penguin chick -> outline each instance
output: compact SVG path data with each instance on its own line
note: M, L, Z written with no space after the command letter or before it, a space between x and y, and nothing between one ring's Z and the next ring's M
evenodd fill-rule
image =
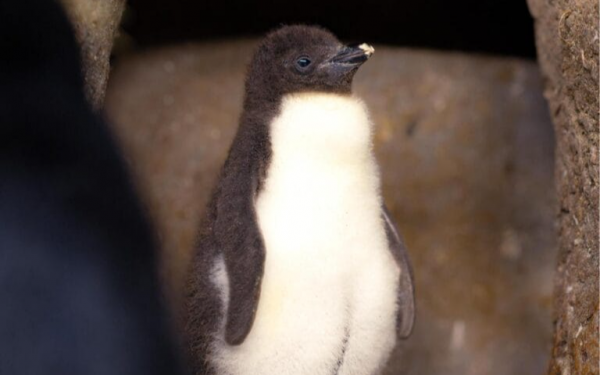
M375 51L370 45L344 46L328 31L318 27L286 26L269 34L260 45L250 65L246 81L244 105L238 130L207 211L189 279L186 323L191 359L195 365L195 373L276 375L374 375L383 368L398 337L405 338L411 333L414 319L413 281L407 252L382 201L378 168L373 154L372 127L367 109L363 102L351 94L354 73Z

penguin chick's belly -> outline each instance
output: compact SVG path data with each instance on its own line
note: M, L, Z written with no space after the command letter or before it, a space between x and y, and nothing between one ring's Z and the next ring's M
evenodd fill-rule
M389 250L381 213L378 172L370 147L370 127L364 106L357 99L317 95L313 97L294 98L284 104L280 116L273 122L271 131L273 154L266 180L256 203L257 215L266 250L265 270L255 322L244 344L234 347L219 343L214 360L223 374L335 375L375 375L385 363L395 344L395 335L399 271ZM330 126L325 132L318 130Z

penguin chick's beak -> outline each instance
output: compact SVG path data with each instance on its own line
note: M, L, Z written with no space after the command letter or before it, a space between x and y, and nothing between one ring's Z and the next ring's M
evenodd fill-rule
M374 53L375 49L371 46L365 43L359 44L346 46L339 51L330 61L335 64L350 67L357 67L361 65L370 58L370 56Z

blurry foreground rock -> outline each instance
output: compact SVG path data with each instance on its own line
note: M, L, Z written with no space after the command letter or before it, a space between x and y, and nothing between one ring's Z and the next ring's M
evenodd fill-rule
M551 296L555 258L553 162L554 138L535 63L514 60L396 49L377 48L375 56L358 72L355 88L371 108L376 128L376 151L382 167L384 197L400 225L413 260L417 293L417 324L413 335L393 356L386 374L445 375L500 375L543 374L547 368L551 341ZM199 220L235 130L241 107L244 71L254 43L242 42L182 46L149 52L121 61L112 75L106 106L127 153L162 239L165 274L176 302Z
M599 98L599 60L598 1L594 0L557 1L529 0L529 7L536 21L536 35L539 59L546 84L544 93L549 102L557 137L556 168L558 200L559 253L555 289L556 298L554 319L555 327L553 357L550 369L550 375L574 374L581 375L596 375L600 374L599 365L599 245L598 205L599 201Z
M87 98L95 109L101 108L104 99L110 67L110 56L115 35L117 31L125 5L125 0L60 0L65 7L74 27L78 41L81 47Z

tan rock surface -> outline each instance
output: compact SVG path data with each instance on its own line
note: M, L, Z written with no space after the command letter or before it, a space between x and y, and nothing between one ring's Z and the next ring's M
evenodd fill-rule
M125 5L125 0L60 0L64 5L73 24L78 41L81 47L82 58L87 97L94 108L101 108L104 99L110 68L110 56L114 40Z
M528 0L530 10L536 21L536 39L539 58L546 85L544 95L548 99L557 137L556 160L556 180L558 196L557 216L559 237L559 255L556 279L554 324L555 328L553 357L549 374L599 375L599 275L600 271L599 240L599 156L600 126L598 121L599 111L599 6L597 0L559 0L550 2L543 0Z

